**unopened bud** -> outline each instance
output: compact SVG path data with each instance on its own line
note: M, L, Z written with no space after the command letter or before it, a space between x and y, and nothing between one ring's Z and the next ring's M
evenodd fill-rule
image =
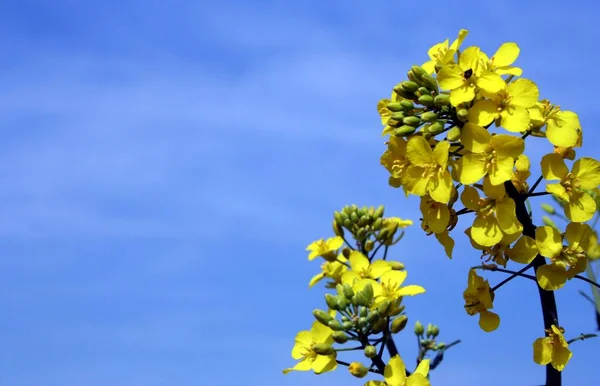
M342 326L340 322L338 320L334 319L333 319L329 321L328 326L330 328L334 331L338 331L342 330Z
M367 317L368 315L368 310L367 308L363 306L360 310L359 312L359 316L362 317Z
M330 355L334 353L334 349L333 348L330 344L324 343L317 343L312 346L312 350L316 353L320 355Z
M450 100L449 95L445 94L440 94L436 96L435 95L434 102L435 106L440 107L442 107L450 105Z
M393 321L390 328L391 332L395 334L403 330L406 326L408 321L408 317L405 315L401 315L396 318Z
M421 95L418 99L418 101L421 105L429 107L434 105L434 97L430 95L426 94L425 95Z
M385 318L381 318L372 326L371 330L373 334L377 334L381 332L385 329L386 325L386 320Z
M374 241L370 240L367 240L364 247L367 252L371 252L374 248L375 244Z
M409 111L414 109L415 107L413 102L408 100L403 100L400 102L405 111Z
M404 264L398 261L390 260L388 262L392 269L393 270L404 270L405 268Z
M412 82L416 83L417 84L421 84L420 77L419 77L411 70L410 69L407 73L407 78Z
M358 325L360 328L364 328L368 326L368 322L366 317L360 317L358 321Z
M429 322L426 328L425 333L427 337L432 337L432 333L433 325L430 323Z
M553 228L558 230L558 228L556 224L555 224L553 220L546 216L543 216L542 221L543 219L543 223L547 226L553 227Z
M547 213L551 215L554 215L556 212L555 208L552 206L548 204L542 203L544 204L541 204L542 209Z
M457 114L457 118L462 122L466 122L468 120L468 116L469 114L468 110L463 108L464 109L459 109L456 114Z
M415 324L414 329L414 333L418 336L422 336L424 333L424 328L422 324L418 321Z
M389 308L390 310L391 302L388 300L384 300L378 307L377 309L380 315L385 316L387 315Z
M327 312L319 309L315 309L313 312L314 317L322 324L326 326L328 326L329 320L330 322L333 318Z
M439 327L437 325L433 325L431 332L432 337L434 338L438 336L439 334Z
M390 102L386 105L387 109L391 111L392 112L397 112L402 111L402 107L400 102L398 101L393 101L395 102Z
M442 132L445 128L445 122L443 121L437 121L433 123L427 128L427 132L432 135L436 135Z
M401 85L402 89L407 92L413 93L418 90L419 86L420 85L415 82L411 81L405 81L401 83Z
M337 300L337 297L334 295L328 293L326 294L325 295L325 300L327 305L329 309L335 310L339 310L339 304Z
M358 362L352 362L348 367L349 372L354 376L358 378L362 378L366 376L368 374L368 370L365 366Z
M393 135L397 137L403 136L407 136L413 134L416 130L417 128L412 126L404 125L396 129L393 133Z
M459 127L454 127L448 131L447 134L447 140L451 142L454 142L459 140L461 135L461 132Z
M342 331L334 331L332 335L333 340L337 343L338 343L342 344L347 342L349 339L349 337Z
M376 355L377 357L377 351L376 347L372 345L369 345L364 348L364 355L368 358L374 358Z
M351 221L354 223L358 223L359 219L359 218L356 212L352 212L350 216Z
M406 115L405 112L401 111L397 111L399 112L395 112L390 115L390 118L396 121L402 122L402 121Z
M400 305L400 303L398 302L394 302L390 307L390 308L388 311L388 315L390 316L394 316L398 315L404 311L405 307L404 305Z
M379 321L381 317L378 311L377 310L373 310L367 317L367 320L370 325L374 325L375 324Z
M347 247L346 247L342 249L342 255L347 259L348 259L351 253L351 249Z
M336 236L343 237L344 237L344 231L342 227L340 226L339 222L334 219L333 222L332 227L333 225L333 230Z
M427 74L427 71L420 66L414 65L411 68L411 70L414 74L416 77L421 78L422 76Z
M369 304L373 299L374 295L374 291L372 286L371 283L367 283L359 292L360 294L366 298L366 302L365 306Z
M347 331L352 329L354 325L353 322L349 321L342 323L342 327L344 331Z
M414 127L418 127L422 122L420 118L416 116L408 116L403 119L403 124L406 125Z
M437 113L436 113L432 111L428 111L421 114L421 120L423 120L425 122L432 122L436 120L437 118Z
M442 342L440 343L438 343L435 348L437 350L441 350L445 348L446 346L446 344Z
M425 74L421 76L421 80L425 87L432 91L438 91L438 85L436 81L432 76L428 74Z
M352 288L353 287L346 283L342 284L343 294L347 299L352 299L352 298L355 294Z
M418 94L423 95L431 95L431 91L429 90L425 87L421 86L417 91Z

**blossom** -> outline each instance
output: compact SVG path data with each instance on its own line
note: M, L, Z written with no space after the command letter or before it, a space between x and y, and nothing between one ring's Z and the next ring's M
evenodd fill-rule
M452 178L448 169L448 160L450 143L444 140L437 143L433 151L428 141L422 136L411 137L407 144L406 153L410 164L404 176L403 183L406 190L411 193L420 196L428 194L436 201L443 203L447 203L450 199L453 186Z
M541 365L546 365L550 363L557 371L562 371L571 358L572 357L572 353L569 349L563 334L564 330L561 329L554 325L552 325L550 330L546 330L548 336L536 339L533 344L533 358L535 362Z
M468 286L463 295L465 302L465 310L470 315L480 314L479 325L485 332L490 332L498 328L500 321L499 315L488 310L493 308L493 302L494 294L490 291L489 282L477 275L473 268L469 272Z
M384 376L385 382L381 381L367 381L364 386L430 386L430 383L427 377L429 370L429 360L425 359L421 361L414 372L410 376L406 377L406 367L400 356L396 353L389 361L384 370Z
M449 40L447 39L443 42L435 45L428 50L429 61L425 62L421 67L430 74L434 72L436 66L443 66L453 61L454 56L462 44L469 31L462 29L459 32L458 38L449 46Z
M377 260L372 263L370 263L368 258L358 251L355 250L350 253L349 260L351 270L346 272L342 276L342 283L346 283L350 285L353 285L355 279L377 279L385 272L392 269L391 265L387 261L381 260Z
M308 371L312 370L317 374L335 370L337 366L335 351L328 355L321 355L314 351L313 347L318 344L333 344L334 342L332 335L333 330L317 321L313 323L311 330L300 331L296 336L295 340L295 344L292 350L292 357L297 360L301 360L294 367L283 370L284 375L292 371Z
M322 239L315 241L308 246L305 250L310 251L310 253L307 260L314 260L315 258L320 256L324 258L329 261L335 261L337 256L336 251L342 246L344 242L342 237L336 236L330 238L326 240Z

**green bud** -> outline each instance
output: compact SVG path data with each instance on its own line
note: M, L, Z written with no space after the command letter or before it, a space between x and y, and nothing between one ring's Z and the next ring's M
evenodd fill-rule
M364 348L364 355L368 358L374 358L376 355L377 357L377 351L376 347L372 345L369 345Z
M405 307L404 305L400 305L394 302L388 311L388 316L394 316L398 315L404 311Z
M351 304L356 307L359 305L358 300L358 298L356 294L350 299Z
M468 114L469 114L468 110L463 108L464 109L459 109L456 114L457 114L457 118L462 122L466 122L468 119Z
M414 329L414 333L418 336L422 336L424 333L424 328L422 324L418 321L415 324Z
M328 326L330 328L334 331L338 331L342 330L342 326L340 322L337 320L333 319L329 321Z
M380 241L384 241L388 238L390 231L388 228L383 228L377 235L377 239Z
M393 101L395 102L390 102L386 105L387 109L391 111L392 112L397 112L402 111L402 107L400 102L398 101Z
M413 102L408 100L403 100L400 102L405 111L409 111L414 109L415 107Z
M397 121L401 123L405 116L405 112L401 111L399 111L391 114L390 118L396 121Z
M454 127L448 131L446 137L448 141L452 142L457 141L459 140L461 135L461 131L459 127Z
M418 93L420 93L422 95L431 95L431 91L429 90L425 87L421 86L420 88L419 86Z
M379 321L381 317L378 311L377 310L373 310L367 317L367 320L371 326L375 324Z
M358 306L366 307L369 305L370 301L367 297L363 291L359 291L355 296L356 300Z
M389 264L392 268L392 270L404 270L405 267L403 263L399 262L400 261L389 260L388 262Z
M396 94L402 98L407 99L414 99L415 97L414 93L411 93L404 90L401 86L402 85L397 85L393 90Z
M432 122L436 120L438 116L437 113L436 113L432 111L430 111L422 113L420 117L421 119L422 120L426 122Z
M437 325L433 325L431 332L433 338L437 337L439 334L439 327Z
M312 346L312 350L316 353L320 355L330 355L334 353L334 349L333 348L330 344L324 343L317 343Z
M338 343L342 344L347 342L349 339L349 337L342 331L334 331L332 335L333 340L337 343Z
M444 121L440 121L438 120L430 125L427 129L427 132L432 135L436 135L442 132L445 128L445 123Z
M367 233L366 229L362 228L360 228L357 232L356 234L357 240L362 241L366 238L366 233Z
M374 248L374 244L373 240L367 240L364 247L367 252L371 252Z
M426 330L425 332L427 337L432 337L432 333L433 325L430 323L429 322L426 328Z
M359 218L356 212L352 212L350 216L350 218L353 223L357 223L359 220Z
M334 234L337 236L343 237L344 236L344 232L343 228L339 225L338 220L337 222L334 218L332 226L333 228Z
M542 209L547 213L551 215L554 215L556 212L555 208L552 206L548 204L542 203L544 204L541 204Z
M381 229L383 223L383 219L381 218L377 218L372 225L373 229L377 231Z
M389 300L384 300L379 306L377 309L377 310L381 316L386 316L389 309L390 309L391 303Z
M343 223L343 219L341 213L336 211L334 213L334 219L339 223Z
M379 206L376 210L373 215L374 218L378 219L382 219L384 214L385 208L384 206Z
M416 116L408 116L403 119L403 124L406 125L414 127L418 127L422 122L420 118Z
M365 215L363 215L359 220L359 224L360 226L364 226L368 225L370 221L369 216Z
M342 325L343 330L347 331L352 329L354 325L353 322L349 321L347 322L343 322Z
M358 378L361 378L365 377L368 373L368 368L366 367L362 364L358 362L353 362L348 365L348 369L350 373L354 376Z
M333 319L327 312L319 309L315 309L313 312L314 317L322 324L326 326L328 326L329 321Z
M340 296L344 296L344 292L343 285L339 283L335 286L338 295Z
M431 341L430 340L426 338L427 339L422 339L420 343L421 343L421 346L426 348L427 347L431 344Z
M550 226L558 230L558 228L556 224L555 224L553 220L546 216L543 216L543 222L546 226Z
M403 330L406 326L408 321L408 317L405 315L401 315L399 316L393 320L390 328L391 332L395 334Z
M341 318L342 322L345 322L350 321L350 318L346 317L348 316L342 315Z
M417 74L411 70L410 69L407 73L407 76L410 81L413 82L418 85L422 84L419 76L415 75Z
M428 74L425 74L421 76L421 80L425 87L427 87L429 90L437 92L438 90L438 85L436 81L432 76Z
M346 299L352 299L352 298L355 294L352 288L353 287L346 283L345 283L342 285L343 295Z
M369 283L368 283L361 289L360 293L367 299L367 305L373 300L374 292L372 285Z
M450 102L449 95L445 94L440 94L436 96L435 95L434 102L435 106L440 107L449 106L450 104Z
M407 92L412 93L416 92L418 90L419 86L420 85L413 81L405 81L401 83L401 85L402 89Z
M362 317L367 317L368 315L368 310L367 308L363 306L359 311L359 316Z
M446 344L442 342L437 344L435 349L437 350L441 350L445 348L446 346Z
M325 300L328 307L333 310L339 310L339 304L337 301L337 297L334 295L328 293L326 294L325 295Z
M364 328L368 326L368 322L366 317L360 317L358 321L358 325L360 328Z
M426 95L421 95L418 99L418 101L421 105L429 107L434 105L434 97L433 97L430 95L424 94Z
M393 134L398 137L401 136L406 136L414 133L417 129L416 127L405 125L404 125L399 128L395 130Z
M376 322L374 323L372 328L371 330L373 334L377 334L383 331L386 326L386 319L382 318L381 318Z
M343 223L344 227L349 228L351 228L352 224L351 220L348 218L346 219L345 219Z
M423 75L427 75L428 74L426 70L421 67L422 66L413 65L410 71L412 71L414 75L418 78L422 78Z

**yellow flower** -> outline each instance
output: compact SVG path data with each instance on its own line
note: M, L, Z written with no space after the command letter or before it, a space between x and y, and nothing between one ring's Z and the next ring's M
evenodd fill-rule
M335 261L337 257L337 250L342 246L344 242L342 237L336 236L330 238L326 240L322 239L316 241L310 244L305 250L310 251L308 258L311 261L320 256L329 261Z
M538 252L536 241L529 236L523 235L515 244L512 248L508 249L507 256L513 261L523 264L529 264L537 256Z
M460 159L458 171L460 182L465 185L469 185L477 182L487 174L490 180L493 185L498 185L512 178L513 169L516 158L520 156L524 150L524 142L522 138L509 135L491 135L487 130L480 126L467 122L463 128L461 134L461 142L468 152Z
M381 381L367 381L364 386L430 386L430 383L427 377L429 370L429 360L425 359L421 361L414 372L410 376L406 377L406 367L400 356L397 354L391 358L385 368L384 373L385 382Z
M350 253L349 260L351 270L343 273L342 278L342 283L346 283L353 286L355 279L378 279L383 273L392 269L391 265L387 261L381 260L377 260L372 263L370 263L368 258L358 251L355 250Z
M429 230L434 233L440 233L446 230L450 222L450 210L447 204L435 201L428 195L421 196L420 208L423 215L423 219L427 224Z
M309 284L309 288L313 287L316 284L325 278L330 278L334 281L327 284L327 288L334 288L336 283L341 283L341 278L343 273L347 271L347 267L343 264L347 259L343 255L339 255L337 261L329 262L331 261L326 261L321 264L321 272L317 274L310 280Z
M515 163L515 169L512 175L511 180L518 192L523 193L527 193L529 189L529 184L528 186L527 180L531 174L530 170L530 163L529 159L525 154L521 154L517 159Z
M425 69L430 75L434 72L436 66L443 66L453 61L455 55L468 33L466 29L460 29L458 37L449 47L449 40L447 39L443 42L435 45L428 50L428 55L430 60L423 64L421 68Z
M559 179L560 183L550 184L546 185L546 191L566 201L565 210L565 214L571 221L580 222L584 222L590 220L596 211L596 203L592 196L584 191L593 189L600 185L600 162L592 158L583 157L575 162L570 173L561 155L555 153L551 153L544 156L541 161L542 173L545 179L550 181Z
M410 163L406 155L407 141L400 137L390 137L389 141L386 143L388 147L381 158L381 164L387 169L390 174L389 181L389 185L397 188L402 186L403 177Z
M487 247L493 246L501 241L505 235L518 235L522 230L522 226L516 216L516 207L514 202L511 198L507 197L505 189L503 185L499 185L495 186L491 185L488 178L484 179L483 190L488 198L481 198L476 189L470 186L465 186L461 197L461 201L465 207L476 212L476 217L471 228L470 236L474 242L482 246Z
M571 358L572 354L564 337L562 328L552 325L550 330L546 330L548 336L536 339L533 345L533 358L535 363L542 365L546 365L550 363L557 371L562 371Z
M486 66L486 70L500 75L508 75L521 76L523 70L517 67L511 66L519 56L520 50L517 44L512 42L508 42L501 45L491 59L487 59L487 56L482 51L482 57L484 58L484 62Z
M474 248L482 251L482 255L481 258L486 262L493 261L494 263L505 267L506 266L510 249L510 244L514 242L519 237L519 233L509 234L504 234L501 240L496 244L492 246L483 246L474 241L471 234L471 227L470 227L464 231L469 237L471 244Z
M292 350L292 357L296 360L301 360L294 367L283 370L284 375L292 371L308 371L312 370L317 374L335 370L337 366L336 359L336 352L334 351L329 355L321 355L316 353L312 348L317 344L333 344L332 330L318 322L314 322L310 331L301 331L296 335L295 344Z
M559 106L552 105L549 100L543 100L530 108L529 113L531 120L531 128L538 131L546 125L546 130L545 134L548 140L554 145L558 147L576 147L578 143L581 143L581 126L577 114L571 111L562 111Z
M451 63L442 67L437 75L438 84L442 88L450 91L450 101L453 106L472 101L475 97L475 86L490 94L495 94L506 87L505 81L497 74L489 71L483 72L484 68L480 47L472 46L467 48L461 53L458 64Z
M494 294L490 291L489 282L477 275L474 269L469 270L468 288L463 293L464 300L466 301L465 308L466 312L470 315L480 314L479 325L485 332L490 332L498 328L500 321L499 316L488 310L493 308L493 302Z
M386 300L390 301L391 303L405 296L412 296L425 293L425 289L421 286L415 285L402 286L407 276L407 271L389 270L382 274L380 278L379 283L377 282L372 283L374 294L374 304L377 306Z
M568 243L567 247L563 245L563 237L558 230L550 226L544 226L536 228L535 237L537 247L541 255L551 260L551 264L546 264L538 268L536 274L539 285L546 290L555 290L561 288L565 282L586 269L587 261L585 252L588 248L590 238L592 231L589 225L572 222L567 225L564 237Z
M455 243L454 241L449 234L449 231L445 231L440 233L435 233L435 236L439 243L444 247L446 255L449 257L447 258L452 258L453 246L454 248Z
M447 203L450 199L453 186L452 178L448 169L448 160L450 143L444 140L437 143L433 151L427 140L421 136L414 136L408 141L406 152L410 165L404 175L403 185L407 191L418 196L422 196L428 193L434 200L443 203Z
M507 131L514 132L522 132L528 129L530 121L529 113L527 109L532 107L537 103L539 96L539 92L535 83L527 79L519 79L507 85L505 89L500 91L493 95L488 99L477 101L469 111L469 122L482 126L490 125L495 119L497 126L503 126Z

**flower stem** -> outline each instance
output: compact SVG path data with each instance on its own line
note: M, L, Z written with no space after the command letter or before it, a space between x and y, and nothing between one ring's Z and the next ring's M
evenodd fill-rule
M517 218L523 227L523 235L528 236L535 239L535 231L536 227L529 216L525 205L526 195L520 194L510 180L504 183L508 196L514 200L516 207L516 214ZM554 292L543 290L536 281L543 317L544 329L550 329L553 324L558 326L558 314ZM546 382L545 386L562 386L561 372L557 370L549 363L546 367ZM538 254L532 262L535 273L542 266L546 264L545 258Z

